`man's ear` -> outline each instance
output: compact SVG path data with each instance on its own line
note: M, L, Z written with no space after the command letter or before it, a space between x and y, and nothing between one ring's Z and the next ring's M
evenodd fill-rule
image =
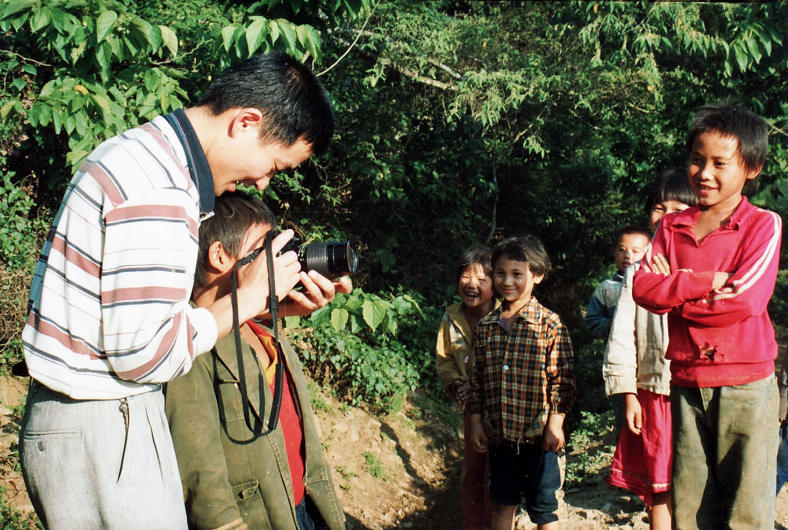
M233 137L250 132L254 132L258 136L263 120L263 115L261 111L253 107L237 109L229 124L228 134Z
M223 273L232 268L234 261L221 242L217 240L211 243L208 249L207 264L212 271L218 273Z

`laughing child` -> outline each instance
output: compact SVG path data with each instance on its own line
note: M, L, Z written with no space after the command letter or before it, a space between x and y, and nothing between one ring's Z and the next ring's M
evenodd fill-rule
M474 246L465 251L457 263L456 280L461 301L448 307L442 319L436 342L436 369L444 389L457 401L460 409L464 411L464 448L461 487L461 495L464 518L464 528L488 528L490 524L491 510L489 498L487 455L474 450L470 442L470 416L465 407L470 386L468 375L473 364L472 332L478 321L492 309L494 304L490 257L490 252L486 247Z
M493 504L492 529L511 530L518 505L523 500L531 520L540 529L558 528L556 491L562 486L556 452L564 446L563 420L575 397L572 348L568 332L555 313L542 306L532 294L534 286L541 283L550 268L550 260L541 242L532 236L505 239L495 247L492 254L494 287L503 304L480 320L474 332L475 363L471 379L470 409L471 413L471 441L478 452L489 452L491 500Z

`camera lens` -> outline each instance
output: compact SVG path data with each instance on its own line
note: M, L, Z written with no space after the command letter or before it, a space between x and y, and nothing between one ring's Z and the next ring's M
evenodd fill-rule
M355 250L347 240L342 242L318 242L303 246L301 250L303 258L302 260L305 265L307 270L314 270L322 275L330 278L340 276L346 274L355 274L358 269L358 257Z

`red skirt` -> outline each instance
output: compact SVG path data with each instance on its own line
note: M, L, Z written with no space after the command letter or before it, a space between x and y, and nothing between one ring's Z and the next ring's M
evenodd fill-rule
M644 389L638 389L637 397L642 409L642 426L640 436L631 432L625 423L622 429L607 482L612 486L624 488L633 491L650 507L654 502L654 494L669 491L670 485L672 458L672 435L670 401L669 396L659 395Z

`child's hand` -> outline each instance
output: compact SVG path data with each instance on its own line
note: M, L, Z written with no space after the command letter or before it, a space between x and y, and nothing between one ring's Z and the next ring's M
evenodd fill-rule
M652 262L652 266L653 272L667 276L669 276L671 273L669 264L666 258L662 254L658 254L653 257Z
M471 414L471 444L477 452L484 453L488 451L488 443L484 428L482 421L482 416L479 414Z
M640 435L642 426L642 409L636 395L628 392L625 396L625 416L628 428L632 432L636 435Z
M470 383L467 378L459 378L455 381L456 389L456 397L458 405L461 410L465 410L466 405L470 389Z
M718 290L725 286L733 275L732 273L720 272L715 272L712 287L713 289Z
M559 414L551 414L548 419L548 422L543 433L542 444L542 448L547 451L557 452L559 450L565 445L565 439L562 426L563 424L564 416Z

